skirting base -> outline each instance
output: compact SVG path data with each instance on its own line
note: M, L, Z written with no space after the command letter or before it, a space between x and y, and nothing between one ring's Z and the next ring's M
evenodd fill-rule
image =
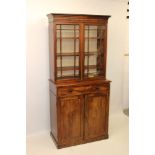
M107 135L102 136L90 139L83 140L83 141L72 144L59 144L56 140L51 131L50 134L57 148L59 149L71 146L75 146L76 145L88 143L97 141L107 139L110 137Z

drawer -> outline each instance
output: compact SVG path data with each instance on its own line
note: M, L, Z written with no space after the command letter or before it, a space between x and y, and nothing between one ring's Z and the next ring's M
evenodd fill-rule
M79 86L81 87L68 87L58 88L58 96L67 96L76 95L80 95L84 93L84 91L85 87Z
M84 86L80 86L68 87L64 87L58 88L58 96L68 96L79 95L91 93L95 93L99 92L101 93L105 93L109 91L109 89L108 85L88 85Z
M85 88L85 92L89 93L102 92L100 93L104 92L108 92L109 88L108 86L104 85L92 85L90 86Z

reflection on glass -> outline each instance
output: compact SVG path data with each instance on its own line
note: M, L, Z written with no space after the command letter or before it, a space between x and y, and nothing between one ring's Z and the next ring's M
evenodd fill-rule
M56 32L57 38L57 74L57 78L61 79L63 78L67 78L72 77L70 78L75 78L79 77L79 40L79 25L60 25L60 24L56 26L56 28L57 34Z
M85 69L84 73L85 77L92 77L101 75L102 77L104 70L103 66L104 62L104 54L103 56L104 50L103 44L104 38L104 31L105 27L103 26L90 25L86 25L85 28L85 62L84 60Z

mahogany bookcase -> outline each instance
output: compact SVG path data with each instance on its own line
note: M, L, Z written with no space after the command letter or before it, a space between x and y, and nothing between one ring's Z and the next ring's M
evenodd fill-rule
M50 64L50 77L49 82L50 86L49 90L50 94L50 111L51 135L58 148L66 147L70 146L94 141L108 138L108 126L109 104L110 85L110 81L106 79L106 69L107 47L107 32L108 18L111 16L95 15L69 14L56 14L48 14L49 26L49 42Z

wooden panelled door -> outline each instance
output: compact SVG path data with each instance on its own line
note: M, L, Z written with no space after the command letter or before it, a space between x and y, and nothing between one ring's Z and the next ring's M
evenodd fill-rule
M104 136L106 133L106 115L107 95L105 94L93 93L95 94L89 94L85 96L85 125L84 130L85 136L84 134L84 139L87 140L95 138L102 136Z
M79 142L83 140L83 113L84 115L83 108L84 104L83 103L83 96L68 96L70 97L60 98L60 114L61 112L60 119L60 138L61 136L60 140L62 145L66 145L70 143L71 144L75 144L73 143Z

